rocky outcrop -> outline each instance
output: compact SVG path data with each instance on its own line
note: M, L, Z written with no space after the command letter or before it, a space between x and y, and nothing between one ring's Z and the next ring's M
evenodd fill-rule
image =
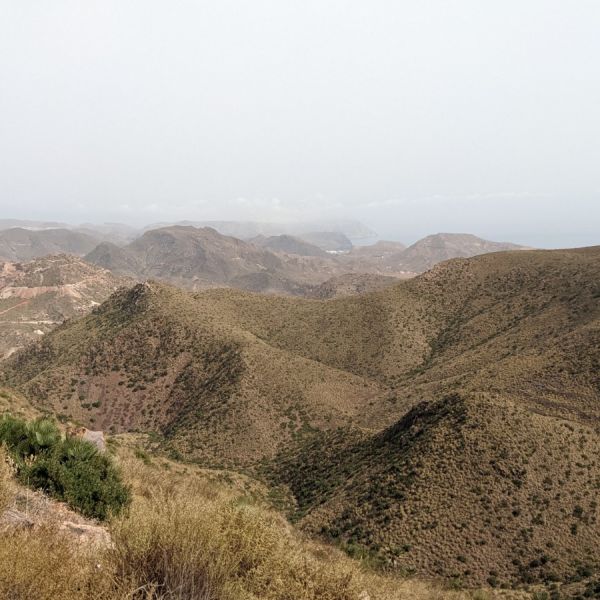
M103 431L97 431L89 430L84 427L73 427L67 429L67 437L76 437L92 444L101 452L106 452L106 443Z

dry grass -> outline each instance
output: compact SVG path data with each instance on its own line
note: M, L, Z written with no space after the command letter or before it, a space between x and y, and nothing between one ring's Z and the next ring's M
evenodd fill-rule
M237 481L232 484L219 483L196 469L183 471L175 464L162 461L143 462L133 457L130 451L123 448L120 452L123 467L135 494L135 500L129 515L113 523L112 530L114 549L108 556L118 581L126 581L131 589L139 589L139 597L214 600L270 599L297 600L322 598L326 600L344 600L357 597L361 591L357 565L339 554L317 546L320 557L316 556L310 542L302 541L281 517L250 496L240 494L245 482Z
M143 588L157 598L195 598L209 600L273 599L306 600L320 598L324 600L349 600L357 597L361 590L351 568L341 568L338 564L318 561L302 551L281 519L251 506L241 506L229 501L205 501L192 497L157 493L153 498L137 503L130 517L114 527L116 569L119 577L133 582L135 588Z
M119 453L124 471L135 494L132 512L112 525L114 551L109 554L109 561L116 580L129 589L138 590L136 597L158 599L164 598L214 600L360 600L463 600L473 597L487 600L499 593L490 590L474 592L450 591L427 582L386 576L374 573L368 566L351 559L331 546L316 543L300 534L260 499L260 490L254 489L249 497L244 480L220 484L205 472L193 467L182 471L177 464L161 460L139 461L128 449L121 449ZM527 597L517 592L503 593L511 598Z
M110 526L114 544L112 548L89 550L66 537L58 528L48 527L14 531L0 536L0 598L14 600L75 600L91 598L102 600L338 600L465 600L472 597L491 599L493 594L448 591L423 582L390 578L375 574L333 549L302 538L278 515L257 504L243 501L234 489L210 482L194 473L183 474L135 459L125 451L124 467L136 492L131 513Z
M84 551L54 528L29 530L3 531L0 540L0 598L8 600L74 600L94 598L99 600L120 597L112 595L114 587L101 560Z
M12 482L10 478L10 471L7 462L7 458L5 450L0 446L0 515L9 506L13 496L12 489Z
M364 554L402 570L441 578L468 586L479 585L503 586L574 581L586 572L594 573L600 537L597 496L599 479L600 447L597 434L589 427L531 413L505 399L484 397L448 397L438 402L420 405L382 434L357 440L343 437L320 439L297 455L277 460L278 482L290 484L300 508L295 515L309 532L335 540L353 554Z

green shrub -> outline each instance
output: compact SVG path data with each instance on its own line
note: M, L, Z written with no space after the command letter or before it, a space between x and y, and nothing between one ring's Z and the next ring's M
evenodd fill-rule
M4 416L0 422L0 443L4 443L13 458L17 460L21 460L34 453L30 443L30 437L27 425L24 421L10 416Z
M0 421L0 442L4 443L17 465L17 474L21 482L31 487L42 490L60 500L66 501L70 506L88 517L104 520L121 512L130 502L130 491L122 482L120 473L110 457L99 452L93 444L76 438L63 439L55 423L48 419L40 419L28 424L11 416Z

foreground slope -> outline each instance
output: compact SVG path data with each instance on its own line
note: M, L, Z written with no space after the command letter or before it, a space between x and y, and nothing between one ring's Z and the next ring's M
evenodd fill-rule
M483 394L446 396L439 401L420 403L392 426L377 435L358 435L347 432L324 434L298 451L281 455L270 471L276 483L289 485L299 503L295 516L308 531L339 543L355 553L369 553L405 572L460 580L469 584L507 585L577 580L582 570L594 570L598 560L599 527L597 497L599 478L600 445L597 432L592 427L533 413L507 398Z

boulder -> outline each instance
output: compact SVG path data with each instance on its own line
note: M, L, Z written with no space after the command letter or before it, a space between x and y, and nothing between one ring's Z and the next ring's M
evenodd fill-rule
M67 427L67 437L77 437L93 444L101 452L106 452L106 444L103 431L93 431L83 427Z

